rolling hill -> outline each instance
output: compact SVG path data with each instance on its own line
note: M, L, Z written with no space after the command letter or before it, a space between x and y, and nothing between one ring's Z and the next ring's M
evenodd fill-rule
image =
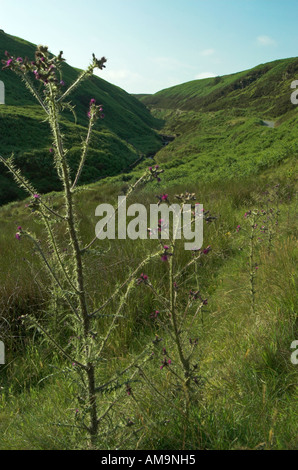
M107 388L98 387L97 403L101 426L98 449L190 450L297 450L297 365L291 361L292 345L297 339L297 297L295 287L297 259L297 188L294 163L297 152L297 108L290 103L290 84L295 78L298 59L286 59L237 74L182 84L151 96L138 96L151 110L152 114L135 98L95 77L74 95L79 124L64 120L63 124L69 145L70 164L75 168L81 136L86 130L86 109L91 96L103 102L107 119L98 123L83 182L96 181L74 195L80 246L92 248L82 250L89 311L101 305L90 343L96 354L97 380ZM74 298L73 284L66 291L54 282L53 272L61 274L65 286L73 268L73 254L65 222L45 218L45 229L39 221L39 213L20 200L0 207L0 338L5 343L7 364L0 367L0 449L36 450L87 449L84 421L88 404L78 385L76 364L69 360L76 344L83 350L73 311L65 301L64 293ZM163 148L153 157L165 170L160 183L150 183L136 190L130 200L149 207L163 191L171 202L183 191L194 192L206 211L203 250L197 259L178 242L169 262L158 255L154 260L155 246L164 255L158 240L103 240L90 245L98 219L94 209L101 203L117 204L118 195L128 190L127 181L136 179L150 161L145 159L127 175L122 169L141 153L148 156L161 146L161 139L153 129L161 125L163 119ZM19 164L37 187L46 192L56 187L49 151L48 128L39 109L13 76L1 73L7 86L7 106L0 106L1 153L15 152ZM34 45L0 34L0 39L12 53L33 55ZM193 383L188 394L182 374L181 355L185 351L191 364ZM59 192L42 197L58 213L64 213L65 200ZM0 185L3 199L18 197L1 168ZM182 349L173 341L172 311L180 321L177 335L184 339ZM65 64L64 81L76 78L78 71ZM23 233L32 233L46 255L39 257L40 252ZM45 328L32 329L24 320L29 315ZM52 331L52 342L45 341L46 331ZM68 352L60 357L59 343ZM140 352L149 351L144 360Z
M79 87L70 98L77 114L77 126L74 122L74 118L70 112L65 112L65 118L63 122L64 132L70 145L69 160L71 168L75 170L79 160L81 140L85 135L88 122L87 113L90 99L94 98L104 106L105 118L97 126L93 136L89 158L81 180L82 183L90 183L107 176L118 174L137 160L140 156L156 152L161 146L161 140L155 129L160 128L160 122L153 117L141 102L121 89L94 75ZM52 168L49 150L51 143L47 125L44 121L44 116L37 103L16 75L9 70L0 70L0 79L5 85L5 105L0 105L0 131L1 153L4 157L14 153L17 163L25 174L32 180L39 191L44 193L53 190L60 190L60 185ZM5 51L17 56L33 58L36 46L22 39L0 32L0 58L4 58ZM23 195L2 167L0 177L0 205L23 196ZM67 88L78 76L80 70L63 63L63 80Z
M298 152L297 139L297 107L292 104L290 99L292 91L291 84L298 76L298 58L293 58L276 61L258 66L253 69L230 75L193 81L163 90L153 95L139 95L139 99L150 108L154 116L165 120L166 124L163 132L175 136L175 140L158 152L157 160L166 170L166 177L169 185L179 182L184 183L206 181L254 175L267 168L278 164L288 158L297 157Z

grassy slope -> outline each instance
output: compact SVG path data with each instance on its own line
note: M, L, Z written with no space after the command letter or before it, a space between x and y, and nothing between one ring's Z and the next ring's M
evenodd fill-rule
M158 153L158 163L168 170L166 177L170 185L178 180L182 183L216 180L238 176L254 175L271 165L275 165L289 157L297 156L298 152L296 135L297 121L297 110L290 100L291 91L290 83L298 77L298 59L294 58L261 65L250 70L227 76L193 81L164 90L152 95L140 99L150 107L154 115L166 119L166 126L163 132L177 136L175 141ZM273 120L276 128L272 129L263 125L263 120Z
M86 81L76 90L71 99L76 108L78 126L74 126L72 114L65 113L65 118L71 120L65 127L65 132L71 145L70 156L70 164L74 171L78 163L81 140L85 135L88 119L86 114L89 104L90 98L94 97L98 102L103 104L106 118L97 125L91 145L92 151L83 176L82 183L92 182L109 175L114 175L122 171L138 159L140 155L155 152L160 148L160 139L154 129L160 126L160 122L152 117L144 105L121 89L109 83L94 75L90 80ZM6 85L6 105L0 105L0 131L1 153L4 157L14 151L18 163L28 177L32 178L39 192L44 192L60 189L59 183L51 170L51 157L48 150L52 143L48 135L47 124L42 122L44 117L34 99L16 75L9 71L0 71L0 78ZM4 59L4 53L6 49L12 54L24 57L34 58L35 45L0 32L0 57ZM22 195L1 167L0 182L0 204L14 199ZM64 63L63 70L63 79L67 85L71 84L77 77L80 71Z
M149 426L139 442L139 448L156 449L297 449L297 367L290 362L290 345L297 337L297 298L295 290L295 268L297 260L297 244L294 159L296 118L292 108L281 115L281 125L274 130L260 126L260 119L277 119L268 109L230 109L227 101L224 109L208 110L180 109L191 104L190 98L171 109L168 101L164 109L159 108L158 115L169 118L164 132L177 132L180 136L156 156L167 168L158 191L153 184L134 196L135 202L156 202L155 193L167 192L172 200L175 193L186 190L195 191L200 202L219 219L205 228L204 245L212 245L212 251L199 267L200 289L209 300L202 316L192 326L190 336L199 338L198 356L199 373L203 383L199 402L193 402L186 431L184 411L175 395L168 397L168 375L160 372L158 362L152 361L147 373L168 398L165 402L160 396L155 400L142 382L134 385L134 392L142 409L147 410L152 420L167 423L156 428ZM41 228L29 211L24 209L24 203L13 203L0 209L0 316L7 318L6 328L9 365L4 369L0 386L4 387L0 409L0 449L63 449L80 447L80 439L67 428L41 424L57 422L68 423L75 406L72 401L73 385L64 375L52 375L53 371L64 366L37 337L15 343L13 336L25 334L17 317L28 312L45 316L43 301L47 299L47 279L29 244L16 242L14 235L17 224L33 230L38 238L42 238ZM256 280L256 317L251 316L249 304L248 241L244 230L237 235L235 229L238 224L244 225L244 212L257 206L261 208L265 189L274 187L278 182L281 188L278 202L281 214L273 249L269 255L267 244L260 244L258 255L259 268ZM121 283L129 269L146 253L152 252L152 242L115 242L110 251L100 257L95 254L85 259L89 275L89 290L91 301L98 305L107 297L115 282ZM149 294L141 289L136 290L125 311L126 318L115 332L110 345L109 368L116 371L120 360L123 364L145 343L152 340L158 332L149 318L156 305ZM94 210L99 203L113 201L128 186L123 182L141 173L142 164L135 172L90 185L77 199L82 242L86 242L93 236L95 223ZM146 271L162 292L165 287L165 265L157 261ZM143 418L131 401L125 401L125 416L130 416L138 425ZM287 154L280 158L276 158L278 143L288 146ZM61 204L61 196L53 194L48 199L57 209ZM177 264L185 262L188 254L182 248L177 255ZM166 348L172 351L171 338L162 331ZM259 153L264 160L263 164L254 168ZM204 159L199 178L197 173L203 154ZM177 157L177 164L171 166L172 156ZM197 145L202 146L202 151L197 156ZM212 174L213 158L218 157ZM191 282L185 289L195 288ZM289 92L286 82L284 93Z
M199 318L192 324L190 336L199 337L198 360L203 384L200 401L192 405L186 437L186 449L238 449L243 448L296 449L297 367L290 363L291 344L297 337L297 297L295 293L295 265L297 258L295 217L296 219L295 189L291 161L252 179L192 185L188 189L195 191L206 208L219 217L215 223L205 227L204 245L212 245L212 251L199 267L200 289L208 299L208 305L203 312L204 322ZM9 335L24 335L18 316L30 312L51 319L51 313L44 310L43 299L47 299L47 279L36 256L27 242L17 243L14 237L15 224L21 222L24 227L34 230L38 238L42 238L41 226L34 221L34 216L20 203L14 203L0 209L1 316L7 316L12 333L7 330L8 367L5 368L1 383L7 393L3 395L0 413L1 448L38 449L77 448L81 441L66 428L40 425L40 423L60 422L71 423L73 384L58 374L51 377L53 369L64 366L38 338L16 342ZM243 214L250 208L263 207L260 202L266 187L272 188L280 182L279 206L281 214L273 249L269 255L267 244L261 245L258 251L259 270L256 280L257 301L256 316L252 317L249 304L248 241L244 231L236 234L235 227L239 224L245 228ZM120 283L132 267L137 265L139 259L154 249L151 241L121 242L115 240L111 250L101 256L93 254L85 259L89 277L90 300L98 305L108 296L115 283ZM109 368L117 368L120 360L124 364L145 343L152 340L158 331L148 317L157 306L148 291L136 289L125 310L125 316L111 340ZM140 444L140 448L167 449L182 449L184 412L177 399L169 397L173 406L169 409L168 402L159 397L156 402L142 382L134 385L135 395L154 421L169 420L169 425L146 431ZM115 201L121 187L102 182L93 185L77 198L82 239L84 244L93 236L95 223L94 210L98 203ZM145 270L161 290L165 288L166 266L158 260ZM158 359L149 366L147 373L166 395L168 385L167 374L160 374ZM138 423L138 412L131 401L125 404L125 414ZM133 200L147 204L154 201L154 192L150 194L137 193ZM172 353L173 362L175 357L170 337L162 330L163 343ZM181 247L176 260L178 265L186 261L189 255ZM56 208L61 205L60 195L51 195L50 199ZM185 186L177 186L169 191L170 198ZM59 325L59 298L55 315ZM186 292L195 285L189 281L185 287ZM17 349L13 351L10 341L14 342ZM100 335L103 326L98 324Z

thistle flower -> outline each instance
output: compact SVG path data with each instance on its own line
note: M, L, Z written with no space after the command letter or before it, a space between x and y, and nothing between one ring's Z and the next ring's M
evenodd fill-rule
M194 301L199 299L202 303L204 305L208 305L208 299L203 299L199 291L193 291L191 290L189 294L189 298Z
M142 283L146 283L144 284L148 283L148 276L146 274L142 273L140 277L137 281L137 284L140 285Z
M173 254L168 252L169 248L170 250L169 246L165 245L164 247L164 251L161 256L162 261L166 262L170 256L173 256Z
M172 363L171 359L168 359L167 361L166 357L163 361L161 367L160 365L160 370L161 370L165 367L167 367L172 364Z
M89 118L94 120L100 117L102 119L106 116L102 113L103 109L102 105L96 105L96 101L93 97L90 101L89 109L87 113L87 115Z
M157 165L153 168L151 165L149 168L150 176L153 178L157 179L158 182L162 181L161 180L159 175L163 173L165 171L160 169L159 165Z
M16 234L15 233L15 237L18 241L19 240L21 239L22 231L22 227L20 226L18 226L17 229L18 230Z
M3 63L7 64L3 67L3 69L6 68L10 68L11 64L13 63L13 59L9 59L5 62Z
M165 202L169 204L170 203L168 197L170 196L167 194L161 194L163 195L158 195L156 196L159 201L158 203L158 207L161 203Z
M157 310L156 311L151 313L150 318L151 319L157 319L160 312Z
M156 345L164 340L161 338L159 338L156 334L155 340L152 341L153 344Z
M202 253L206 255L210 252L212 248L210 247L212 246L209 246L205 249L203 249Z

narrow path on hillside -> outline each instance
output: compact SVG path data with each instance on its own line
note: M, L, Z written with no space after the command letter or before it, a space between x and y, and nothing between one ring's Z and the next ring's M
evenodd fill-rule
M132 171L135 167L145 159L148 158L152 159L153 164L154 163L155 155L164 147L168 145L176 139L176 137L177 136L160 134L160 135L162 139L162 146L158 151L154 152L147 154L148 155L143 154L134 162L122 171L123 174L128 173Z
M268 127L273 128L275 127L275 123L276 122L272 121L263 120L263 125L267 126Z

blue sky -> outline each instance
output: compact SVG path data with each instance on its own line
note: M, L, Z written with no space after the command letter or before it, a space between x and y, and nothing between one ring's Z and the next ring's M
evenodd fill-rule
M0 0L0 28L6 32L37 44L46 44L54 54L63 49L67 62L76 67L83 68L88 65L93 51L99 57L104 55L108 58L107 69L99 74L105 79L131 93L152 93L174 85L196 79L238 72L269 61L298 55L298 0L75 0L52 0L48 2L37 0Z

